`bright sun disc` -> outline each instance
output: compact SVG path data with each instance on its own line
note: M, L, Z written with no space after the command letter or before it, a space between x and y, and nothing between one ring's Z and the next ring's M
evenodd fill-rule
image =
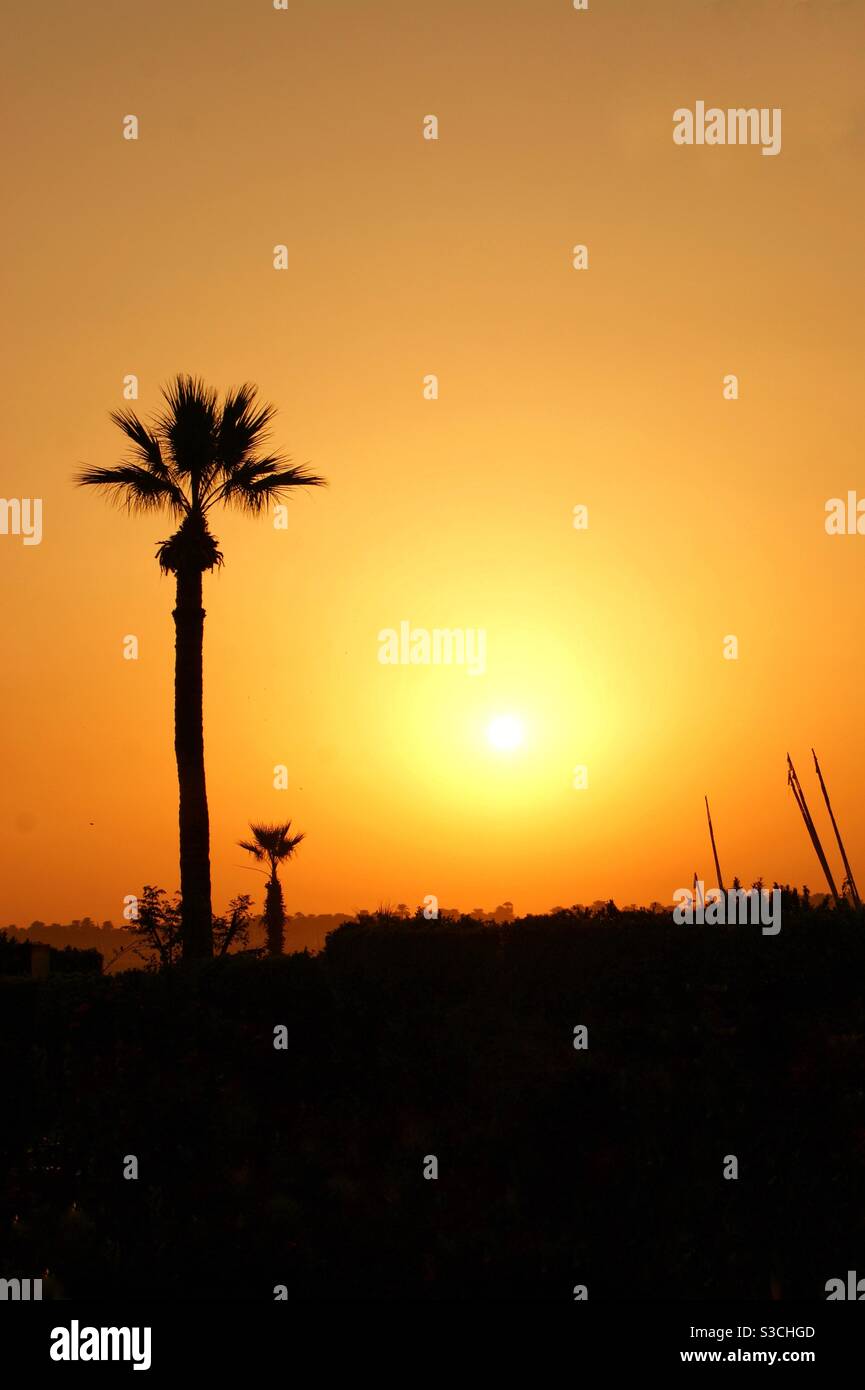
M506 751L515 749L522 744L524 733L522 722L515 715L501 715L492 720L487 729L487 737L490 744L496 749Z

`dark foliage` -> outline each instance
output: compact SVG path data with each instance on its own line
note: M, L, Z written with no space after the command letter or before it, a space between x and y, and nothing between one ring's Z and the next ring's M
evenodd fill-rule
M50 947L50 973L68 974L75 972L97 973L102 970L103 958L101 953L94 949L80 949L67 946L61 949ZM31 972L31 943L17 940L4 930L0 930L0 976L29 976Z

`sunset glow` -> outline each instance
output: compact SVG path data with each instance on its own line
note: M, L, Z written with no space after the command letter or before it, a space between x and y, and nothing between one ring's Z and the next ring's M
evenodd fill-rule
M825 499L863 491L858 318L849 309L861 262L861 6L800 6L748 5L747 32L754 92L742 76L742 28L721 5L640 6L638 26L625 6L438 5L434 44L424 6L293 6L285 13L216 0L202 7L53 8L49 42L39 7L21 10L7 40L8 125L28 134L7 149L7 180L23 194L5 229L15 256L7 311L16 324L2 424L4 494L44 498L41 545L0 536L6 610L0 707L5 733L0 880L2 921L120 918L124 897L148 882L177 886L176 775L170 727L173 592L153 556L171 527L162 515L125 516L72 486L76 468L117 462L123 444L108 417L134 373L142 416L160 407L159 387L177 370L199 373L218 390L251 379L277 408L273 444L330 481L292 500L285 518L214 515L225 567L204 576L205 732L215 903L250 881L232 848L250 819L296 821L308 834L286 887L289 910L345 910L385 898L544 908L555 902L662 899L710 865L702 797L709 792L722 858L746 879L816 880L814 856L785 783L785 751L804 763L816 745L856 863L865 862L865 824L851 816L865 782L865 749L858 735L865 675L865 539L825 532ZM783 107L782 152L676 145L672 113L697 102ZM531 758L510 756L526 743L490 720L531 710ZM413 638L382 665L379 632L429 633L428 660ZM435 633L486 634L482 664L475 649L436 648ZM124 113L139 114L139 140L122 138ZM426 111L439 114L439 140L423 140ZM397 29L399 61L384 57L383 35ZM589 245L588 270L573 269L574 243ZM739 399L723 398L727 373L740 379ZM590 769L586 790L573 788L574 765ZM128 634L138 637L138 659L123 658Z
M524 729L521 721L514 715L507 714L498 716L489 724L487 731L487 736L492 747L500 751L512 751L520 747L524 741Z

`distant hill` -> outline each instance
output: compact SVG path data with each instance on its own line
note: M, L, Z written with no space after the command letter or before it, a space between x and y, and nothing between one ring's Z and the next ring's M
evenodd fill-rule
M24 928L11 925L6 928L8 935L19 942L40 942L58 949L68 946L80 949L96 949L102 954L107 968L113 960L112 971L140 967L141 962L127 950L131 944L130 932L122 927L115 927L111 920L99 924L86 917L67 924L35 922ZM347 913L325 914L309 914L297 913L289 916L286 922L286 951L319 951L323 948L326 935L354 916ZM250 947L260 947L266 943L262 918L255 918L251 934Z
M66 924L33 921L29 927L7 926L6 931L10 937L20 942L41 942L57 948L98 949L111 972L140 967L141 963L129 950L131 939L127 929L106 921L100 924L86 916ZM395 907L388 905L371 912L365 909L351 913L294 913L287 916L285 930L285 950L287 954L296 951L318 952L324 949L326 936L346 922L357 921L380 922L384 920L409 921L420 911L400 902ZM514 906L509 900L490 911L477 907L470 911L439 906L440 921L471 921L503 925L514 921ZM612 904L601 899L588 906L554 907L541 916L587 918L606 917ZM262 917L254 917L249 944L252 948L264 947L266 939ZM655 902L647 909L628 904L622 911L639 915L645 913L667 915L673 907ZM827 893L813 893L809 901L814 910L829 904ZM527 914L525 921L538 920L537 914Z

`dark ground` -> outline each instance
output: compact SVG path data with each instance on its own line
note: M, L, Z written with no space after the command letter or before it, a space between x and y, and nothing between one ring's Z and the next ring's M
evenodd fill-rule
M289 1298L571 1299L574 1284L586 1284L592 1299L770 1299L825 1298L825 1281L865 1267L865 928L850 916L815 911L785 920L779 937L763 937L757 927L681 927L643 913L594 923L535 918L511 925L346 925L331 936L325 953L267 962L232 957L192 973L61 976L0 981L1 1123L0 1130L0 1277L46 1277L45 1297L273 1298L274 1285L287 1285ZM572 1047L577 1024L589 1028L588 1051ZM139 1160L139 1180L123 1180L124 1157ZM288 1027L288 1050L273 1050L273 1029ZM422 1177L426 1155L438 1157L438 1180ZM729 1154L739 1159L738 1181L721 1176Z

